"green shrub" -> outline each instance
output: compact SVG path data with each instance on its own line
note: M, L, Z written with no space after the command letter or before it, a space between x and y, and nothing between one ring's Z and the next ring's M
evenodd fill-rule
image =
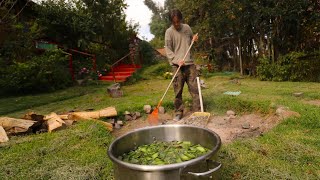
M273 63L272 64L268 58L260 58L259 61L260 65L257 68L257 72L260 80L275 81L305 81L320 82L320 52L312 53L307 54L302 52L292 52L284 56L280 56L277 62Z
M145 41L143 41L139 43L139 47L143 60L143 65L148 65L146 66L151 65L157 63L155 51L151 45L147 42Z
M43 92L55 90L64 88L72 84L71 76L68 70L68 59L62 52L58 50L48 51L43 54L43 55L31 57L33 58L22 63L16 62L8 67L3 71L1 72L2 76L2 81L0 81L0 86L3 92L8 93L18 93Z
M145 68L142 73L142 77L145 79L149 79L151 75L152 76L161 76L161 77L167 72L172 72L172 68L166 60L165 62L161 62L155 65L151 66Z

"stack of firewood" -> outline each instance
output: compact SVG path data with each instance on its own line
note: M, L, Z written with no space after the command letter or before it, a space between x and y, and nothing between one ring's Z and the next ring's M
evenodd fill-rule
M65 127L70 126L77 121L81 121L90 120L98 122L105 126L109 131L113 131L113 124L99 120L101 118L106 118L113 117L117 116L117 110L113 107L109 107L98 111L82 112L72 112L65 114L61 114L59 115L53 112L53 113L46 115L39 115L33 112L27 113L24 117L20 119L7 117L0 117L0 142L7 142L9 139L7 135L15 135L32 133L51 132Z

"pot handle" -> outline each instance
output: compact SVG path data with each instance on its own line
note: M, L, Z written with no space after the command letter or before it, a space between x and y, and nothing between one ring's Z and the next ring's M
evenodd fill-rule
M211 169L206 172L198 173L188 172L188 174L198 177L208 176L210 175L221 168L222 164L221 163L209 160L208 159L207 163L213 163L217 166L215 168Z

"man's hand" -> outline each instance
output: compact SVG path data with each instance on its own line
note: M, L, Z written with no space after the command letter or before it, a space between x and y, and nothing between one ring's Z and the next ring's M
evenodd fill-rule
M185 63L185 61L184 60L180 60L178 63L179 66L183 66Z
M196 42L198 41L198 33L193 36L193 41Z

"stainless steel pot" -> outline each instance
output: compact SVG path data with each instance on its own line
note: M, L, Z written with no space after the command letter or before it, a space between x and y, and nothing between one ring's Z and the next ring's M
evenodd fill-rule
M110 146L108 150L108 154L114 165L115 180L165 180L208 179L212 178L212 174L220 168L221 164L210 160L220 148L221 144L220 137L214 132L206 129L193 126L181 125L165 125L161 126L157 126L139 129L116 139ZM194 144L200 144L205 147L211 149L210 153L189 161L167 165L141 165L126 163L116 158L142 145L153 143L155 141L190 141Z

